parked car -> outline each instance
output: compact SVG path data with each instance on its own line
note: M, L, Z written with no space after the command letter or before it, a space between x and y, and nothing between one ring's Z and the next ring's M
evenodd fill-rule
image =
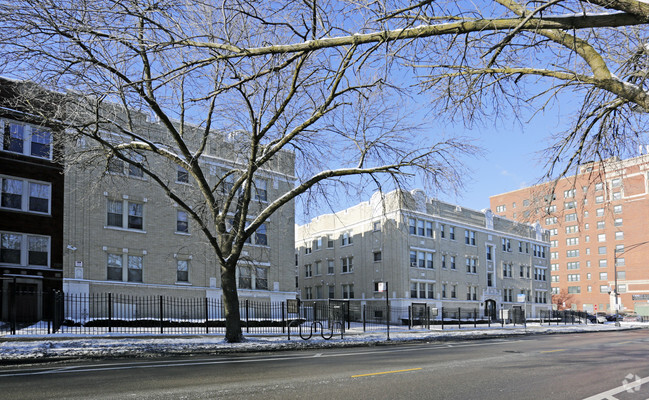
M587 318L588 322L593 323L603 323L607 322L607 318L601 315L599 315L587 314Z

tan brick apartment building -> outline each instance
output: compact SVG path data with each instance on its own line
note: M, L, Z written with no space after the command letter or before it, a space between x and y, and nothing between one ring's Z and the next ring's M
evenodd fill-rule
M499 309L526 308L528 315L538 316L540 310L550 310L548 233L539 228L494 216L489 210L475 211L427 197L421 189L408 192L392 191L383 198L376 192L370 200L333 214L322 215L296 229L296 261L298 268L298 282L301 299L359 299L368 301L386 298L379 290L378 282L388 282L391 306L405 307L415 303L425 303L432 307L442 307L479 309L482 315L495 317ZM525 302L518 302L518 294L525 294Z
M636 157L624 160L613 158L601 163L592 163L581 166L578 174L550 183L542 184L490 197L491 208L498 215L522 222L539 221L544 228L550 231L551 283L553 295L565 289L571 297L565 306L581 310L613 313L616 308L616 270L619 309L649 315L649 154Z

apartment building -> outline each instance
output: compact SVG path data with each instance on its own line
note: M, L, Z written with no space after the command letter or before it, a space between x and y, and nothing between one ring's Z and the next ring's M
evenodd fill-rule
M216 255L198 226L190 217L187 211L171 200L160 187L137 167L114 158L92 166L80 163L70 165L66 174L64 235L67 248L63 258L64 289L67 293L90 294L107 292L125 294L221 298L221 271ZM293 268L294 207L292 201L267 220L250 239L242 255L237 272L237 282L240 298L277 301L295 297ZM293 186L293 155L287 152L281 154L271 168L259 171L255 183L255 201L249 213L251 217L263 207ZM230 171L242 167L235 159L238 136L214 132L200 161L213 187ZM200 211L202 197L187 171L168 161L150 157L143 161L152 169L159 171L167 170L165 183ZM163 136L164 129L155 122L148 121L143 116L140 127L150 138ZM79 142L77 147L83 151L85 144ZM190 138L190 127L185 134ZM106 133L107 137L116 133Z
M519 223L496 216L488 210L482 212L471 210L429 198L420 189L409 192L396 191L383 195L375 193L370 200L333 214L320 215L308 223L296 228L296 261L298 268L298 285L301 299L359 299L367 301L386 298L379 290L382 282L388 282L390 304L400 307L423 302L433 307L479 308L484 316L496 317L499 309L525 308L529 315L538 315L539 310L549 310L550 304L548 233L537 226ZM519 303L519 294L525 295Z
M491 206L498 215L522 222L539 219L543 228L550 231L551 284L558 306L593 312L605 312L612 313L617 309L627 311L634 310L644 315L649 315L649 234L645 224L649 217L649 154L623 160L614 158L581 166L577 174L551 182L493 196L489 199Z
M25 322L38 320L52 311L40 294L62 289L63 267L63 212L64 182L63 167L57 160L60 144L56 139L58 134L56 127L42 125L42 121L35 116L27 114L11 101L21 86L16 82L0 79L0 131L2 135L0 148L0 319L7 320L10 304L17 304L16 319Z

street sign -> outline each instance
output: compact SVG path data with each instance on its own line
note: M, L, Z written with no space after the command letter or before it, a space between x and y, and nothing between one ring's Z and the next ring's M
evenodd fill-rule
M385 292L386 290L386 283L384 282L378 282L378 292Z

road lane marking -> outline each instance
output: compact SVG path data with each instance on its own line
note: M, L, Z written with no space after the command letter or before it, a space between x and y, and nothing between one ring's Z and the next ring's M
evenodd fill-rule
M556 349L554 350L540 351L540 353L547 353L562 352L568 350L566 349Z
M423 368L414 368L410 369L407 369L391 371L380 372L356 375L350 376L353 378L370 376L381 375L397 373L420 370Z
M639 391L641 386L649 381L649 377L642 378L636 377L636 379L630 382L626 382L621 386L615 388L592 396L583 400L599 400L616 399L615 395L621 394L625 392L630 393L634 393Z

